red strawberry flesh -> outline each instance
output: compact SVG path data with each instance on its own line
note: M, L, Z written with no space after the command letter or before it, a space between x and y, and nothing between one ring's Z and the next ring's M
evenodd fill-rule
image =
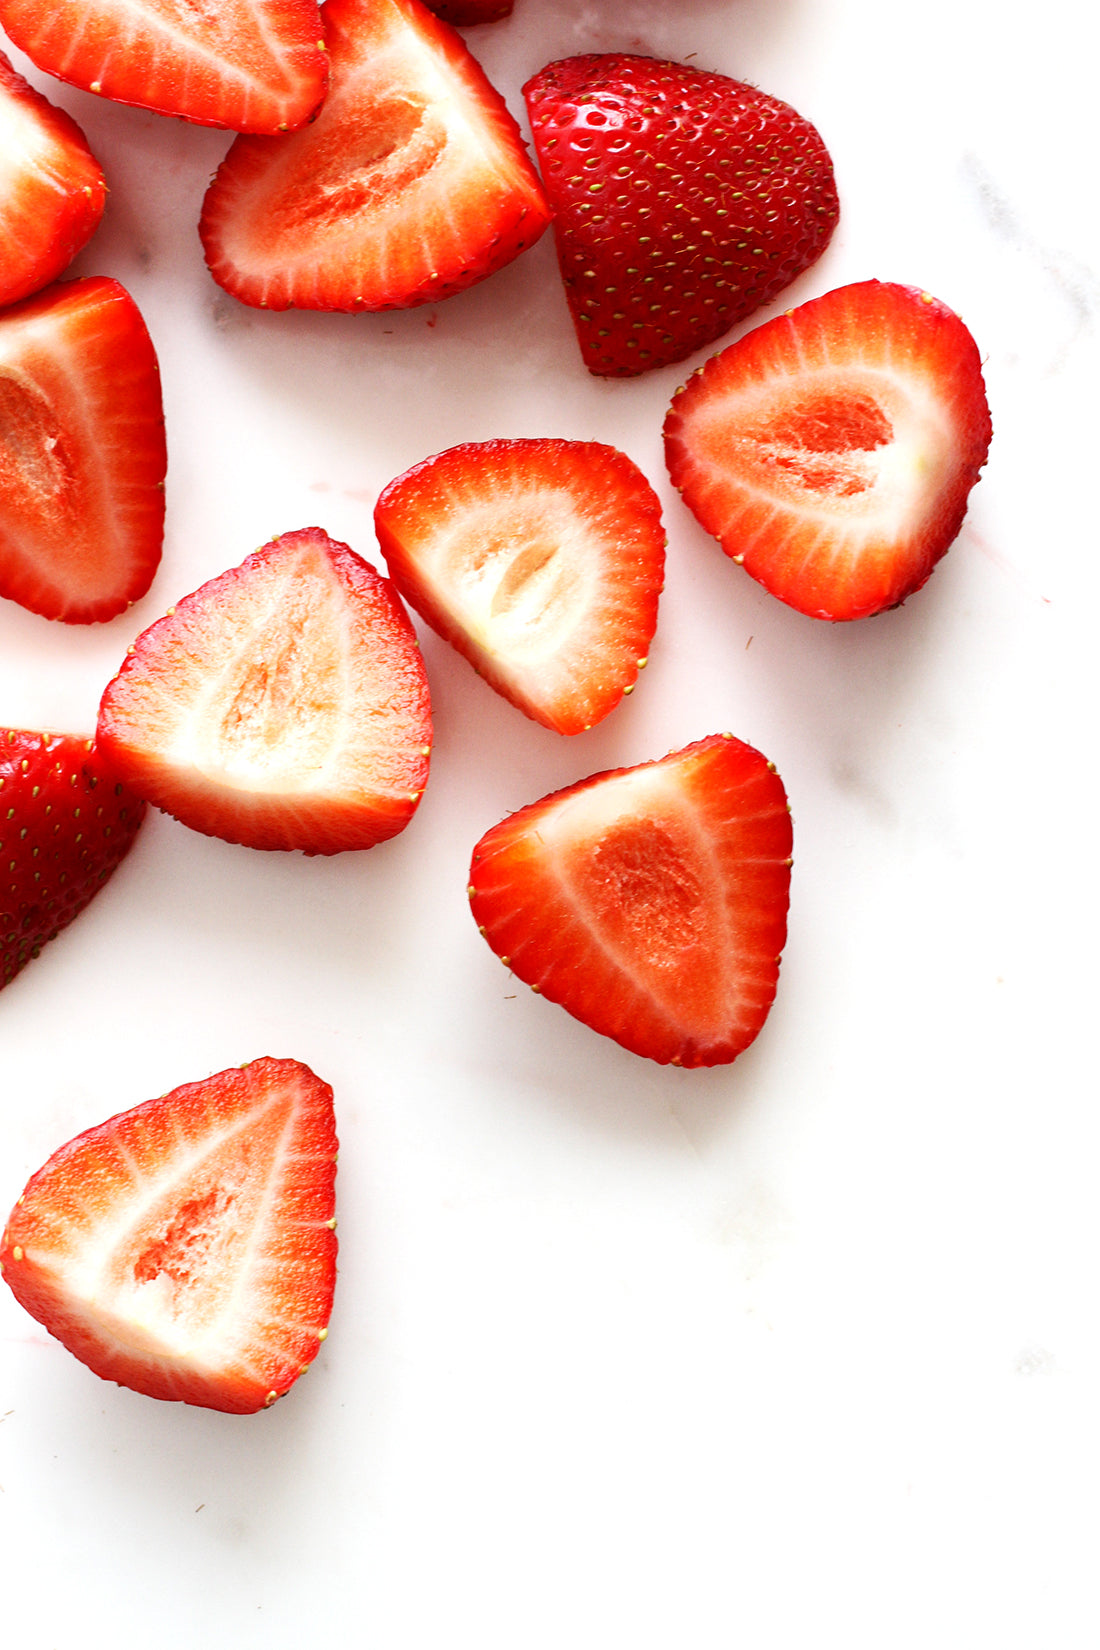
M431 735L429 688L412 626L390 583L348 548L312 527L283 535L182 601L140 636L101 701L98 738L105 757L139 794L198 831L248 846L328 854L373 846L406 827L427 781Z
M991 427L977 346L957 314L917 288L872 281L841 288L762 325L717 355L676 396L664 427L670 475L689 507L726 552L779 598L810 616L839 620L861 618L896 605L921 586L960 531L969 496L988 454Z
M29 85L0 52L0 308L27 297L57 278L90 238L102 218L106 197L105 178L76 122Z
M784 787L761 753L729 736L712 736L656 762L596 775L514 813L483 836L472 856L469 891L472 913L490 946L519 978L598 1032L657 1062L693 1067L730 1062L757 1037L773 1001L786 928L792 834Z
M0 594L45 617L78 624L111 619L148 590L160 560L163 536L166 453L159 371L153 346L136 305L119 283L104 277L60 283L0 314L0 554Z
M831 161L818 132L789 105L739 81L692 66L619 53L581 56L550 64L524 86L538 161L552 206L559 263L583 358L595 375L627 376L683 359L772 299L823 253L837 221L838 205Z
M273 133L302 125L325 97L326 69L316 0L218 0L216 5L173 0L0 0L0 26L38 67L78 87L118 102L233 131Z
M214 279L243 303L273 309L375 311L435 302L484 278L513 259L545 230L550 214L539 182L506 106L458 35L415 0L329 0L323 12L331 65L331 90L315 123L288 139L241 138L234 144L207 193L199 231Z
M490 684L533 719L563 734L579 733L604 717L633 686L653 636L664 567L664 540L659 501L640 471L625 455L598 443L547 439L467 443L428 459L389 484L379 499L374 518L381 548L398 589L435 629L463 653Z
M327 1332L335 1280L334 1184L337 1143L331 1089L305 1066L292 1060L265 1058L185 1086L123 1113L69 1141L32 1177L9 1219L0 1247L4 1277L21 1304L95 1374L146 1395L236 1413L252 1413L280 1398L310 1363Z

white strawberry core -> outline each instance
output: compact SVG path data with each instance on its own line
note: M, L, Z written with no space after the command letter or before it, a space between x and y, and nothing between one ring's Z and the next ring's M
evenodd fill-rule
M277 1092L267 1105L235 1121L191 1151L182 1137L171 1144L166 1173L149 1175L134 1164L132 1190L120 1203L117 1217L97 1228L93 1239L66 1261L66 1292L71 1303L81 1303L98 1334L119 1348L155 1358L184 1359L191 1368L219 1368L240 1352L241 1327L255 1331L254 1298L265 1293L266 1275L277 1270L266 1248L275 1197L284 1178L296 1121L293 1101ZM263 1149L252 1154L240 1143L260 1129Z
M936 505L957 466L957 432L941 397L909 369L903 375L876 368L826 366L800 371L796 389L775 380L741 388L733 398L718 397L696 411L692 438L707 461L719 469L736 453L739 484L765 502L772 498L833 530L841 524L848 535L899 538L913 531Z

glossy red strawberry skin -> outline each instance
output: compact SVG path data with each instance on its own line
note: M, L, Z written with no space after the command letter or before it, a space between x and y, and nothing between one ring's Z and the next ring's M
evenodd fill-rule
M298 127L310 118L324 97L327 75L316 0L219 0L216 6L174 3L170 0L17 0L0 0L0 23L9 37L39 68L71 84L118 102L232 131L273 133Z
M416 0L328 0L323 13L331 67L330 93L315 123L289 140L242 138L234 144L206 194L199 231L213 278L240 301L258 307L368 312L436 303L501 269L542 234L551 217L541 185L506 106L458 35Z
M10 1216L0 1247L3 1276L24 1308L98 1376L154 1398L184 1402L231 1413L254 1413L282 1397L313 1359L330 1323L336 1271L335 1196L336 1134L332 1090L304 1065L287 1059L263 1058L180 1088L116 1116L69 1141L32 1177Z
M197 831L252 848L326 854L372 847L407 827L427 782L432 728L428 684L413 627L389 580L317 527L282 535L184 599L138 638L101 700L97 739L105 759L141 796Z
M44 946L79 915L102 888L129 851L145 814L145 804L105 768L91 740L63 734L0 728L0 987L7 985Z
M551 63L527 83L525 90L539 165L551 203L560 268L584 363L597 376L628 376L684 359L769 302L822 254L831 236L839 213L832 163L818 132L790 106L750 86L708 70L626 54L592 54Z
M465 27L498 21L510 15L513 10L513 0L426 0L429 9L442 20L456 27Z
M963 322L945 305L917 288L869 280L835 290L756 328L708 362L674 398L664 429L669 473L690 509L730 556L783 601L812 617L851 621L897 605L922 586L956 537L988 453L992 430L978 348Z
M0 52L0 246L0 308L12 304L40 290L59 277L92 236L102 217L106 198L105 178L77 123L53 105L15 71L6 56Z
M153 345L136 304L116 280L97 277L58 283L0 314L0 419L7 437L0 449L0 594L44 617L74 623L106 622L147 592L161 559L165 514L164 481L167 460L159 369Z
M468 890L473 917L490 946L520 980L630 1051L663 1064L697 1067L732 1062L758 1035L774 999L788 911L792 834L785 790L773 767L759 752L727 735L719 734L640 767L602 773L513 813L482 837L473 853Z
M509 701L542 725L565 734L580 733L604 718L633 688L652 641L663 579L665 538L659 500L640 470L622 453L601 443L544 438L466 443L420 463L384 488L375 511L376 532L392 578L405 599Z

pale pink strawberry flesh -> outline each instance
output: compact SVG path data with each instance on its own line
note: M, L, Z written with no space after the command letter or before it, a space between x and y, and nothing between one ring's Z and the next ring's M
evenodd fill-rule
M375 511L376 531L392 577L407 600L468 658L492 686L533 719L561 733L575 734L597 723L632 689L653 638L664 567L664 535L658 498L635 465L615 449L596 443L535 439L463 444L415 466L384 489Z
M0 308L33 294L61 275L99 225L106 199L105 178L80 129L68 114L52 105L15 72L7 58L0 51Z
M160 561L165 511L164 479L167 462L159 371L155 352L136 304L115 280L96 277L57 284L0 314L0 417L8 436L0 446L0 594L46 617L80 624L114 618L148 589Z
M299 1062L266 1058L183 1087L109 1120L63 1146L28 1183L8 1222L0 1248L4 1277L22 1305L98 1375L148 1395L243 1414L265 1407L285 1392L309 1364L327 1332L335 1280L335 1163L337 1146L331 1089Z
M754 749L727 736L714 736L653 763L596 776L514 813L482 838L472 858L469 891L472 913L491 947L518 977L592 1028L657 1062L696 1066L730 1062L757 1037L773 1001L786 931L792 836L785 791L772 766Z
M959 317L919 289L869 281L836 290L754 330L712 359L675 397L664 428L670 474L689 508L729 555L782 600L811 616L841 620L867 616L897 604L922 585L957 535L989 447L991 428L977 347Z
M315 122L288 140L241 139L233 146L206 196L199 230L214 279L240 301L265 308L370 311L432 303L489 275L535 241L549 223L549 209L510 113L458 35L409 0L328 0L324 14L331 69L331 89Z
M287 533L184 600L140 637L102 698L97 736L106 760L139 794L195 829L246 846L327 854L373 846L405 828L415 811L427 780L431 739L431 715L426 675L410 621L388 582L351 551L316 528Z
M272 133L302 125L322 101L327 79L316 0L217 0L217 4L155 0L0 0L0 23L10 38L41 68L63 80L122 103L234 131Z

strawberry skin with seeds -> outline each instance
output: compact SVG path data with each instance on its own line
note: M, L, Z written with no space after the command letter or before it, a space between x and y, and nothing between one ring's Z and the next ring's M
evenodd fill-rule
M426 0L429 9L437 16L456 27L465 27L498 21L512 14L514 0Z
M77 123L30 86L0 52L0 308L39 291L62 274L99 225L107 198L103 173Z
M0 728L0 987L6 986L41 949L86 908L128 853L146 812L145 803L106 769L92 741L70 735Z
M669 473L688 507L735 561L780 599L809 616L833 620L855 620L897 605L922 586L960 531L970 494L988 454L991 425L978 350L966 326L948 307L916 288L870 280L834 290L757 328L711 359L675 397L664 428Z
M282 535L184 599L139 637L101 700L97 738L105 760L138 794L199 832L253 848L323 854L368 848L397 834L409 823L428 779L432 715L427 681L413 627L389 580L317 527Z
M240 301L261 308L369 312L432 303L465 289L503 267L539 237L550 221L549 207L514 120L459 35L416 0L327 0L323 14L331 67L331 89L315 123L287 139L241 138L234 144L207 192L199 228L213 279Z
M315 1356L330 1319L336 1273L335 1172L337 1148L332 1089L305 1066L293 1060L262 1058L148 1101L70 1140L32 1177L10 1216L0 1247L3 1276L24 1308L98 1376L146 1395L234 1413L254 1413L282 1397Z
M773 299L824 252L838 218L838 204L831 160L818 132L787 103L715 72L628 54L591 54L551 63L524 86L540 170L555 214L554 229L562 278L585 365L596 375L629 376L685 358Z
M15 0L0 0L0 23L9 37L39 68L71 84L117 102L231 131L273 133L297 127L309 119L324 97L327 71L316 0L217 0L217 4L182 0Z
M788 910L792 836L786 793L773 767L760 753L732 737L718 734L643 766L601 773L519 810L484 835L473 853L468 890L472 913L486 941L517 977L599 1033L658 1063L697 1067L731 1062L757 1037L774 999Z
M598 443L548 439L516 439L463 444L422 462L384 488L375 510L376 532L391 575L405 599L473 664L487 682L532 719L562 734L579 733L601 720L632 690L654 634L664 569L664 536L659 500L640 471L622 452Z
M60 283L0 313L0 422L6 439L0 444L0 594L44 617L71 623L103 622L117 616L148 590L160 561L165 517L164 482L167 461L159 370L154 348L136 304L116 280L97 277Z

